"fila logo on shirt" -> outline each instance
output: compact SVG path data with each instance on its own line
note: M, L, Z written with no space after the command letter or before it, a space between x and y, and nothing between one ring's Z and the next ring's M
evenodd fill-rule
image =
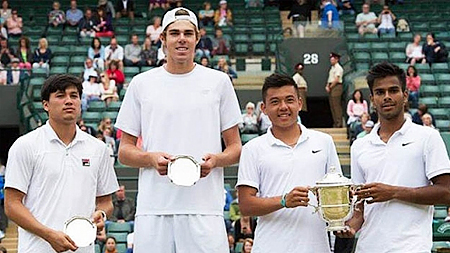
M89 167L90 165L90 159L82 159L82 166Z

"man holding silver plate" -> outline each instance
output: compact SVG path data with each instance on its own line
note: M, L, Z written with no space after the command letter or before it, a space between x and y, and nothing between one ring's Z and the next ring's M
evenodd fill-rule
M49 118L46 124L17 139L10 149L6 171L5 196L5 209L7 216L19 226L18 249L19 253L50 252L65 252L70 250L82 253L93 253L96 233L103 228L107 213L111 214L113 207L110 195L118 189L118 184L107 146L102 142L79 129L76 124L81 112L81 106L82 84L80 79L71 75L63 74L50 76L44 83L41 93L43 107L47 111Z
M438 131L412 123L409 119L405 118L403 109L408 100L405 72L397 66L386 62L372 67L367 77L371 95L371 101L379 115L380 120L369 135L355 141L351 149L351 159L352 179L355 183L364 184L356 193L359 198L364 199L366 203L361 208L362 212L355 212L353 218L347 222L351 229L336 234L342 237L353 237L356 231L360 231L356 246L356 252L361 253L399 253L410 252L421 253L430 252L432 247L432 237L433 205L450 205L450 164L445 145Z
M341 173L339 159L331 136L320 132L308 129L296 121L303 102L300 97L295 81L289 76L277 74L273 74L265 79L262 91L263 102L261 110L271 119L272 126L267 133L248 142L243 148L240 160L237 186L239 198L239 204L242 215L259 216L252 253L292 252L325 253L330 251L329 241L327 235L326 224L310 205L317 206L317 198L310 192L315 184L323 179L328 172L332 175Z
M225 253L229 250L223 215L224 199L223 195L224 185L223 167L233 164L238 162L241 148L238 125L241 121L240 109L231 81L226 74L194 63L195 47L200 38L197 19L193 11L180 7L169 11L163 16L161 40L168 59L166 64L135 76L131 81L120 110L115 126L122 130L123 134L119 149L119 159L123 164L140 168L135 224L134 253L173 253L178 252L213 253ZM141 135L143 146L142 150L136 147L137 140ZM222 152L221 136L225 144L225 148Z

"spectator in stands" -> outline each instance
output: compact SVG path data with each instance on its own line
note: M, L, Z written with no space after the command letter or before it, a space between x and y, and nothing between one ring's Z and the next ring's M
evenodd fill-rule
M101 251L103 249L106 242L107 237L106 232L105 226L101 231L98 231L96 237L95 244L99 245ZM98 138L98 139L102 141L104 141L102 138L101 140L99 135Z
M426 62L430 64L435 63L447 62L448 52L444 44L439 41L437 41L434 34L432 33L428 33L426 37L426 42L423 47L423 52L425 56Z
M133 253L134 245L134 232L132 232L127 235L127 249L126 253Z
M117 61L118 67L118 68L122 70L123 69L123 65L124 51L122 46L118 45L117 40L114 36L112 39L111 37L110 45L106 46L105 50L106 60L106 67L109 68L109 63L113 60Z
M354 122L360 120L363 113L368 113L368 105L366 100L364 100L361 90L358 89L354 90L354 91L352 95L352 99L349 100L347 106L347 113L348 117L347 124L349 126Z
M361 116L359 121L356 121L352 123L350 127L351 129L350 135L350 139L351 143L354 141L359 133L363 132L365 128L365 124L371 119L370 115L367 113L363 113Z
M214 11L211 7L211 3L207 1L203 3L203 9L199 10L198 16L199 18L199 24L201 27L208 26L213 26L214 24Z
M8 84L7 75L7 71L0 63L0 85L6 85ZM0 218L1 220L1 215Z
M378 27L378 32L381 34L395 34L395 29L394 22L396 19L396 17L391 10L390 10L388 5L384 5L382 10L378 17L378 21L376 21L380 24Z
M167 0L168 2L169 8L171 9L175 8L180 7L183 5L183 0Z
M11 13L11 17L9 17L6 21L6 25L8 32L8 36L13 37L20 37L22 34L22 28L23 26L22 17L20 17L19 18L17 9L13 9Z
M228 239L229 251L229 253L235 253L235 242L233 234L229 233L227 235Z
M231 202L230 207L230 219L233 223L241 217L241 215L238 203L238 191L236 191L236 198Z
M254 112L255 112L255 104L249 101L246 105L246 110L242 117L243 122L239 124L240 132L244 134L257 134L258 132L258 126L257 117Z
M93 60L93 64L94 68L99 70L102 71L104 70L105 54L105 49L103 45L102 46L101 41L98 37L94 37L91 42L91 45L88 50L88 57Z
M6 39L8 39L8 32L6 28L5 27L6 24L4 23L0 23L0 35Z
M231 80L234 79L238 78L237 74L234 69L229 66L225 58L224 57L220 57L216 67L214 68L225 73L229 76Z
M354 7L354 0L337 0L337 3L340 16L341 15L353 15L357 12L356 11Z
M204 56L200 58L200 64L205 67L211 68L210 62L208 57Z
M153 16L153 24L148 26L147 25L146 34L149 39L150 37L151 43L151 45L155 46L158 48L161 46L160 35L162 31L161 23L161 19L159 16L155 16L154 18Z
M88 80L83 82L82 84L83 88L82 103L82 110L85 111L89 108L89 103L92 101L99 101L101 100L100 95L101 97L101 86L98 82L98 77L97 73L93 74L89 74Z
M423 115L427 113L431 115L432 117L432 124L435 125L436 125L435 119L432 113L428 112L428 108L427 105L423 104L419 104L418 108L417 108L418 110L413 114L412 119L413 123L420 124L418 125L423 125L422 118Z
M248 238L244 240L243 247L241 253L251 253L252 251L253 243L253 239L249 238Z
M157 56L157 66L161 66L167 62L167 58L166 51L163 47L161 47L158 49Z
M77 123L77 124L81 130L89 134L94 137L96 136L96 130L92 127L88 125L87 126L82 118L80 118Z
M108 236L105 243L105 249L104 253L119 253L116 248L117 241L116 241L115 237L111 236Z
M259 110L258 116L259 132L260 130L259 134L261 135L266 133L268 129L272 124L268 116L261 110Z
M101 93L101 99L106 102L105 103L107 107L109 105L111 101L118 101L119 97L117 92L117 88L114 80L110 80L106 72L102 72L100 75Z
M41 38L39 41L39 47L35 49L33 57L33 66L32 64L33 69L42 68L46 69L47 73L48 74L52 56L52 52L51 51L48 47L48 42L45 38Z
M428 113L424 113L426 114L422 115L422 119L421 117L424 126L434 128L432 129L436 129L436 128L433 124L433 120L432 116Z
M124 65L127 66L140 66L145 65L141 57L142 48L139 44L139 39L137 34L133 34L132 36L131 34L131 44L127 44L125 47L124 52Z
M157 60L157 52L152 46L151 41L149 37L146 37L142 46L141 57L142 61L144 62L144 66L156 66Z
M410 107L412 108L416 108L418 107L419 93L421 83L421 79L419 75L418 74L417 70L414 66L410 65L407 69L406 86L407 89L409 94L408 101L409 99Z
M215 11L214 18L215 25L216 27L231 26L233 25L232 20L232 13L231 9L228 8L226 0L220 0L219 4L219 8Z
M2 3L2 8L0 10L0 21L1 23L5 23L7 20L7 19L11 17L12 13L11 7L10 9L9 6L9 2L7 0L3 0Z
M98 77L98 74L94 66L93 61L91 58L87 57L85 61L84 67L85 67L84 71L83 72L83 77L84 81L89 81L90 76L94 76Z
M104 141L110 151L110 155L113 156L116 152L116 143L114 138L114 134L112 128L106 128L102 133L103 135ZM112 164L111 165L113 168L114 164L114 159L111 159Z
M4 38L0 37L0 60L4 67L7 67L11 61L11 59L15 57L14 52L14 51L8 44L8 40Z
M212 55L228 55L228 54L230 50L230 42L228 38L223 36L223 32L221 28L216 28L215 32L215 36L212 41L213 43L213 48Z
M100 8L97 10L98 14L98 24L95 28L95 33L97 37L113 37L114 35L114 31L112 23L112 18L108 15L107 14L104 8Z
M135 5L133 0L117 0L116 3L116 18L127 17L129 17L132 21L134 18Z
M16 85L20 84L21 81L25 79L25 71L21 71L21 69L19 66L20 61L19 60L18 58L12 58L11 60L11 64L10 68L7 73L7 81L8 85Z
M98 3L98 8L102 8L106 10L107 15L111 18L115 18L116 14L115 7L114 9L114 5L111 1L103 0L99 0Z
M370 120L368 120L364 125L364 131L360 132L357 136L357 140L359 138L361 138L369 134L372 130L374 126L374 122Z
M264 0L245 0L246 8L265 7L264 6Z
M167 0L151 0L149 1L149 5L148 9L150 13L153 9L161 8L165 10L167 10L169 7Z
M77 1L75 0L71 0L70 3L70 10L69 8L66 12L66 25L73 27L78 27L78 25L80 21L83 17L83 12L79 9L77 7Z
M307 23L311 18L311 7L308 1L306 0L297 0L293 2L290 12L287 17L288 19L292 18L292 22L293 26L292 28L294 37L304 38L304 31Z
M116 86L119 94L123 87L124 81L125 83L125 78L124 74L119 68L119 62L116 60L112 60L109 65L109 67L106 72L110 80L114 80L116 82Z
M64 11L63 11L59 8L61 7L59 2L58 1L54 1L52 6L53 8L53 10L48 13L48 26L55 27L62 26L66 23L66 19Z
M332 4L331 0L321 0L322 13L321 22L321 27L323 28L334 29L338 29L341 27L339 21L339 14L337 9L335 5L333 4Z
M114 133L115 130L112 121L112 119L108 117L104 117L99 123L98 125L97 132L98 132L102 134L108 129L112 131ZM113 139L115 138L113 137L112 137Z
M294 66L294 68L296 72L293 77L293 78L296 83L297 84L300 96L303 102L300 114L305 114L307 111L307 83L304 77L303 76L304 67L303 63L300 62Z
M336 53L330 53L330 62L331 66L328 77L327 82L325 89L329 96L329 100L330 108L333 119L333 127L338 128L342 127L342 105L341 98L342 100L343 87L342 83L343 79L343 69L339 63L340 55Z
M363 12L358 14L355 22L358 29L359 34L362 36L367 32L375 34L377 33L377 29L375 26L378 20L376 15L374 12L370 12L370 5L366 3L362 5L362 10Z
M201 28L200 29L200 39L196 47L196 58L200 58L204 56L209 58L211 57L211 53L213 50L213 44L212 40L208 37L206 33L207 33L205 28L203 27Z
M92 14L92 10L89 8L88 7L85 11L85 13L84 17L80 20L79 24L80 36L83 37L89 36L91 37L95 37L95 28L98 24L98 20Z
M254 234L257 223L255 218L248 216L242 216L235 222L234 226L235 238L234 238L236 242L242 242L246 239L249 238L253 239L254 238Z
M113 201L114 209L112 216L110 217L110 221L123 223L124 222L128 222L132 224L134 223L135 209L135 207L134 200L126 197L125 192L125 186L121 185L119 189L116 193L116 199Z
M425 56L423 52L423 46L420 44L421 40L421 36L420 34L416 34L413 39L413 42L407 45L406 50L406 54L407 58L406 61L411 64L409 65L413 65L417 62L421 63L425 63L426 61Z
M28 37L24 36L22 36L19 40L17 50L15 54L19 59L20 60L19 67L22 69L31 69L31 65L33 61L33 54L30 45L30 41Z

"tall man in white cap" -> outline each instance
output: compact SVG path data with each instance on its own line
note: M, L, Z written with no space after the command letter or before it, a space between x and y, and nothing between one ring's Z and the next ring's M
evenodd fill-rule
M163 47L167 54L167 64L135 76L131 82L119 113L116 125L123 133L119 150L119 159L123 164L140 168L139 179L139 189L135 222L134 252L139 253L154 252L158 253L185 252L205 252L225 253L229 251L223 215L223 167L233 164L238 161L241 148L238 126L241 120L239 105L229 77L224 73L201 66L194 63L195 47L199 39L198 23L195 14L187 9L180 7L167 12L163 18L161 39ZM176 155L189 155L201 163L201 178L192 186L179 186L171 182L167 175L168 165ZM136 144L139 135L143 140L143 149L137 149ZM222 152L221 135L225 144L225 148Z

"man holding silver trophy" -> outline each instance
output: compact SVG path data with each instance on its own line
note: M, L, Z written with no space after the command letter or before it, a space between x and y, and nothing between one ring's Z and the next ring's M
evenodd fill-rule
M387 252L394 253L415 252L420 253L430 252L432 245L433 204L450 205L450 164L445 145L438 131L412 123L409 119L405 118L403 109L408 100L405 72L396 65L385 62L372 67L367 77L371 95L371 101L379 115L379 122L369 135L354 142L351 149L351 159L352 179L355 183L364 185L355 193L359 198L365 200L365 204L361 205L362 212L356 212L352 219L347 222L350 228L336 234L341 237L352 237L358 230L360 234L356 246L356 253L374 252L379 253Z
M341 171L338 156L331 136L320 132L308 129L297 122L297 116L302 106L302 101L295 81L289 76L277 74L273 74L266 78L262 90L263 102L261 110L271 119L272 126L267 133L248 142L243 148L240 160L237 186L239 198L239 204L242 215L253 216L259 216L252 253L277 252L300 252L321 253L330 252L330 248L325 221L320 218L318 214L313 214L315 209L307 206L319 204L315 196L310 192L318 181L325 181L333 176L338 179ZM349 214L349 203L335 205L328 203L327 208L323 205L319 208L326 212L328 207L334 206L332 214L339 212L343 208L347 210L341 219ZM332 195L341 201L334 187ZM349 191L347 187L344 198L348 199Z
M225 253L229 250L223 215L224 199L223 194L224 184L223 167L233 164L238 162L241 148L238 125L241 121L241 114L236 95L229 77L224 73L198 65L194 63L195 47L200 38L197 19L193 11L180 7L169 11L163 16L161 39L163 48L167 54L167 64L137 75L132 79L120 110L115 126L122 130L123 134L119 149L119 159L123 164L140 168L138 187L137 206L135 222L134 253L172 253L176 252ZM143 150L136 147L137 138L142 136ZM221 136L225 144L225 148L222 152Z

